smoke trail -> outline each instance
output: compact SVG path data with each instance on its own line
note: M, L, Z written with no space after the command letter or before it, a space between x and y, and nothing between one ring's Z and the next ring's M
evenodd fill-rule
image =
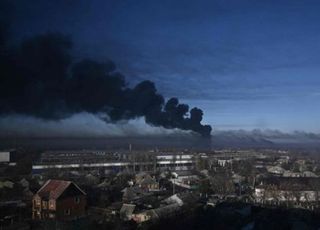
M18 47L10 48L1 41L0 66L1 70L0 89L0 114L6 115L12 113L28 115L49 120L56 120L68 117L76 113L85 112L96 114L105 114L105 122L112 122L145 117L145 121L149 124L166 128L178 128L184 130L191 130L205 136L210 136L211 126L201 124L203 113L201 109L195 107L189 111L189 105L179 104L178 98L171 98L166 103L163 96L157 92L155 84L150 81L143 81L132 88L128 88L124 76L116 70L116 66L112 61L100 62L89 59L85 59L75 63L71 56L72 43L69 38L61 34L53 33L36 36L22 42Z

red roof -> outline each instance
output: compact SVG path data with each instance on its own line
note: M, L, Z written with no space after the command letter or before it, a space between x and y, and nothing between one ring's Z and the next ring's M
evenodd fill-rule
M76 186L83 194L85 194L77 185L70 181L56 180L48 180L39 190L37 193L40 197L44 198L53 199L58 199L63 192L72 184Z

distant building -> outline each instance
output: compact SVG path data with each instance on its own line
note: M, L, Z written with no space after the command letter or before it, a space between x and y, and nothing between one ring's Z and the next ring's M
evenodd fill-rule
M170 181L174 184L187 189L197 189L198 187L199 181L199 177L196 175L178 175L178 177L173 179L170 179Z
M86 201L86 193L79 188L76 184L70 181L56 180L48 180L39 190L34 196L32 204L33 204L32 215L33 219L40 220L50 219L61 220L71 220L83 217L85 215Z
M224 167L229 164L232 164L232 159L219 159L218 161L218 165Z
M142 212L135 214L132 215L132 218L135 222L140 223L159 219L173 216L176 213L180 211L181 211L181 207L179 204L175 203L171 204L154 209L146 210Z
M178 213L183 211L184 210L183 206L185 205L189 205L193 207L197 201L197 197L195 194L189 193L181 193L170 196L166 199L162 201L160 207L152 209L146 210L136 213L132 213L132 218L135 222L140 223L148 221L152 221L164 218L171 217Z
M303 173L302 171L302 176L305 177L318 177L314 172L308 171L304 171Z
M0 151L0 164L4 164L2 163L8 164L15 160L13 155L15 155L16 150L12 149L10 150L4 150Z
M0 151L0 174L4 172L5 168L9 166L16 166L17 157L16 150L12 149L10 150L4 150Z
M274 177L263 179L259 185L255 187L255 191L254 195L256 203L283 205L281 204L290 205L300 205L313 207L314 205L318 205L319 200L320 196L320 182L319 178L305 177Z
M0 154L0 163L9 163L10 161L10 151L1 151Z
M267 171L272 174L278 175L282 175L285 171L281 166L269 166L268 168L267 166Z
M194 162L193 155L189 154L175 153L155 153L157 154L146 152L120 152L122 153L90 150L60 150L58 151L49 151L42 153L40 159L36 162L33 163L32 168L33 174L41 173L51 169L67 170L65 171L71 170L75 171L79 170L84 171L98 170L105 171L113 171L117 172L122 171L129 171L136 172L143 171L168 170L166 169L175 170L189 170L194 168ZM138 160L138 159L134 157L141 154L148 156L147 158Z

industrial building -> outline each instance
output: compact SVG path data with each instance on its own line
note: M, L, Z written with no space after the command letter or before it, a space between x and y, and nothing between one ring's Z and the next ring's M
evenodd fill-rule
M54 169L65 170L74 170L72 171L81 170L102 170L123 171L125 170L134 172L145 171L153 171L165 169L180 170L191 170L194 166L194 157L192 154L178 153L142 152L111 152L100 150L60 150L58 151L47 151L41 154L41 156L39 160L33 164L32 169L34 174L40 173L45 171Z

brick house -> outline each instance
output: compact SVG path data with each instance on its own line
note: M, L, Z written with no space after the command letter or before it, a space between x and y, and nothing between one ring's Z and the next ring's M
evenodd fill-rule
M33 219L38 220L54 219L57 220L71 220L83 217L85 215L86 201L86 193L79 188L76 184L70 181L56 180L48 180L39 190L33 197L32 207L32 215Z

